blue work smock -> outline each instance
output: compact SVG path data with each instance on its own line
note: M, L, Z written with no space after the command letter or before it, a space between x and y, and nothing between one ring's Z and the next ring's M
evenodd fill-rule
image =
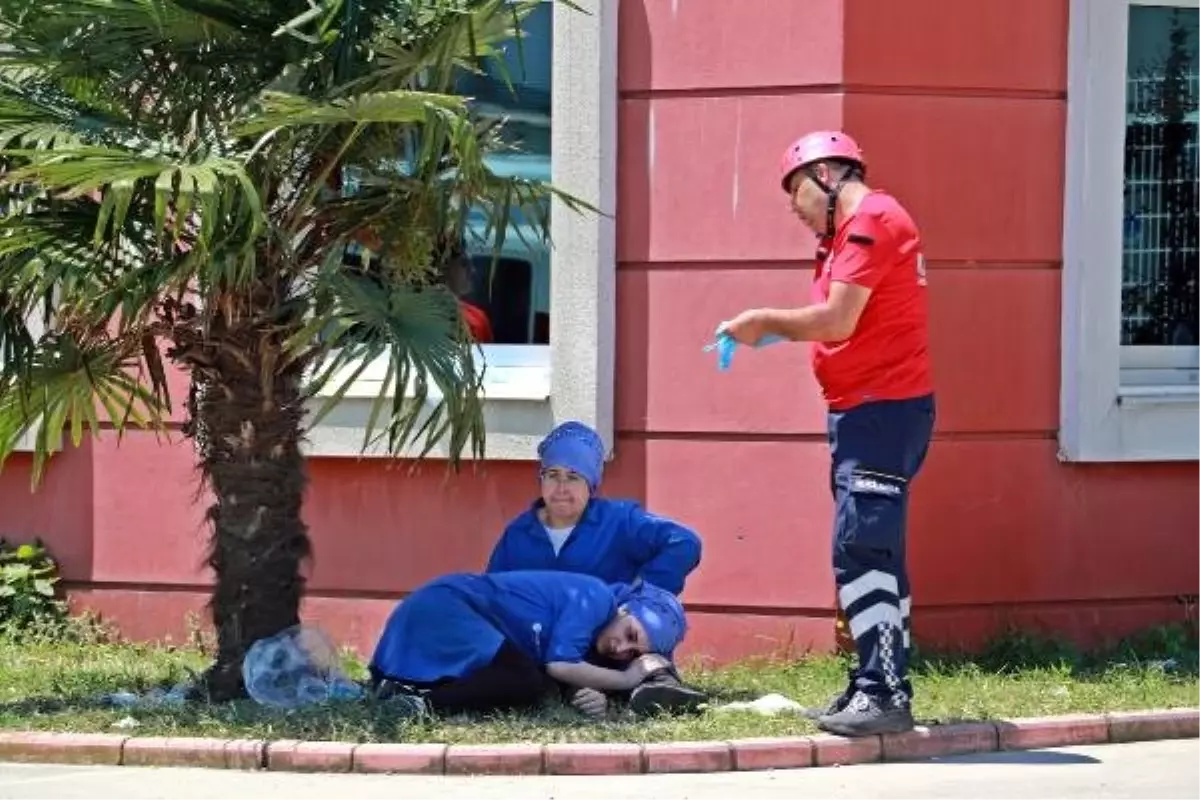
M404 682L429 683L466 676L492 662L505 639L539 664L583 661L600 630L617 614L614 592L601 579L574 573L534 571L491 575L451 574L425 584L396 606L388 619L371 660L371 666L387 677Z
M694 531L673 520L646 512L636 501L593 497L557 556L538 513L543 504L540 499L508 525L494 548L486 570L489 574L520 570L552 570L592 575L607 583L632 583L639 578L677 595L683 591L687 575L697 567L701 557L701 539Z

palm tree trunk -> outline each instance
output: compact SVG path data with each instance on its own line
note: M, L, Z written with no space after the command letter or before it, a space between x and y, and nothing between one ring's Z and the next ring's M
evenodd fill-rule
M211 535L208 563L215 573L215 589L209 605L219 644L214 662L196 691L216 703L246 695L240 668L247 649L256 641L297 623L305 581L300 568L310 553L310 544L300 510L307 477L300 445L304 412L302 397L302 366L295 363L279 369L281 343L294 329L295 321L279 321L275 298L284 293L260 290L250 308L237 308L236 299L208 321L207 330L192 329L198 337L179 352L192 368L189 433L196 442L202 473L215 497L207 512Z

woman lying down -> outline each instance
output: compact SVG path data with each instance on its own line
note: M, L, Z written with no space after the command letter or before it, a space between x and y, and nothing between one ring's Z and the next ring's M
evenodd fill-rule
M457 713L526 708L537 705L553 680L583 690L575 694L571 703L586 715L601 716L607 710L604 692L629 690L657 670L668 667L672 653L687 631L684 610L674 595L649 584L609 584L589 575L551 571L525 571L485 575L457 574L441 577L419 588L392 610L369 665L376 696L404 701L414 713ZM590 653L628 665L622 669L611 669L588 663Z

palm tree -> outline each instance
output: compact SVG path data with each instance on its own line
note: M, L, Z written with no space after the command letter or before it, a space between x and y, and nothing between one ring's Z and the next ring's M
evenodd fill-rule
M453 297L437 280L442 245L463 235L467 213L483 214L497 240L503 240L510 214L523 213L546 235L550 185L491 172L486 158L505 146L501 120L489 119L455 89L468 74L499 61L503 42L519 41L520 22L536 0L0 0L0 248L0 465L26 434L36 434L35 483L64 431L77 446L86 431L162 426L172 405L165 381L168 361L190 374L184 433L194 441L200 474L212 491L210 561L216 580L210 604L219 650L198 689L216 701L242 695L240 663L248 646L297 622L309 541L300 511L306 476L301 441L309 425L305 405L322 386L334 405L367 363L382 358L388 371L365 442L420 456L445 440L455 466L469 446L472 458L484 455L480 367ZM369 270L350 265L342 254L357 241L382 254ZM559 194L572 210L589 207Z

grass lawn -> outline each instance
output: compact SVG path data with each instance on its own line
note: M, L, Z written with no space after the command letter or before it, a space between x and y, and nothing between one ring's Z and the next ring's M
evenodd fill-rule
M347 702L292 713L272 712L249 703L135 710L106 707L96 701L97 696L122 690L141 691L187 679L188 669L201 670L207 659L199 650L132 644L43 642L20 644L0 639L0 729L124 732L134 735L208 736L242 738L367 741L432 741L453 743L690 740L810 734L816 727L795 716L768 718L745 713L710 712L694 717L629 720L616 714L611 722L589 722L565 707L549 707L537 714L413 722L395 717L384 704ZM1001 640L976 658L917 656L912 673L916 691L915 714L924 723L1083 712L1195 706L1200 702L1197 679L1197 642L1194 631L1178 627L1157 630L1101 654L1082 655L1057 644L1018 637ZM717 702L755 697L775 691L804 704L822 703L843 684L847 662L842 658L822 657L799 661L746 663L718 670L689 670L685 677L715 693ZM138 721L134 727L113 727L127 717Z

